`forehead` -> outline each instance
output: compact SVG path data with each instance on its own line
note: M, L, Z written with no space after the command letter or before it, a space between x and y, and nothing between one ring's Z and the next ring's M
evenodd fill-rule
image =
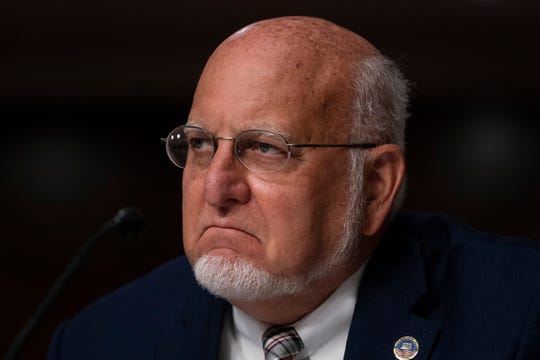
M349 82L342 68L335 66L335 59L314 55L305 49L280 46L271 43L266 46L258 48L232 45L228 48L220 49L210 59L201 77L195 94L189 121L207 127L214 132L240 131L249 128L268 128L301 136L306 140L310 138L321 138L321 129L343 127L352 114L352 103Z

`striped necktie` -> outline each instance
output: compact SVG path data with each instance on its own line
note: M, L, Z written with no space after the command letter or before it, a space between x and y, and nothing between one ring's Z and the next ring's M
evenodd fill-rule
M262 337L263 346L265 355L265 360L292 360L297 354L301 352L304 347L304 345L296 330L292 327L285 327L273 326L266 330Z

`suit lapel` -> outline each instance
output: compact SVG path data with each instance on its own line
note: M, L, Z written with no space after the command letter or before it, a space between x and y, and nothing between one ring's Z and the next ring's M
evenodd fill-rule
M427 360L439 332L438 324L424 318L421 314L432 310L421 301L427 293L421 239L413 231L398 224L391 227L370 259L361 284L346 347L344 360L365 359L394 359L393 348L396 341L404 336L412 336L418 341L419 351L414 360ZM183 359L218 360L224 317L230 305L225 301L217 298L199 288L191 293L190 300L179 308L174 326L169 335L158 345L155 360L176 360Z
M169 336L168 335L157 348L155 360L178 360L182 359L213 360L218 359L222 329L225 314L229 306L224 300L215 297L202 290L195 293L186 304L179 309L180 314Z
M362 359L394 359L393 348L396 341L402 337L409 336L413 337L418 341L419 347L418 355L413 359L418 360L428 359L430 351L438 333L438 326L430 321L419 316L416 311L421 307L419 301L426 292L426 283L420 242L416 235L394 226L387 234L373 255L368 265L360 287L352 323L348 336L345 360Z

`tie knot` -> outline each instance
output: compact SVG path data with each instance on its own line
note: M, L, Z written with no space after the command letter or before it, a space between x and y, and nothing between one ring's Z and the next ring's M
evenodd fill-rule
M266 330L262 337L265 356L265 360L291 360L304 349L304 345L300 337L294 328L295 327L287 327L273 326Z

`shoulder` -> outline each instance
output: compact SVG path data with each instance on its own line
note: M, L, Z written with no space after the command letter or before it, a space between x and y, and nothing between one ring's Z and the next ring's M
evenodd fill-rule
M494 316L490 319L485 317L486 322L505 319L505 313L514 316L510 321L520 318L526 321L529 316L538 317L538 303L540 299L540 241L517 237L513 237L479 231L451 216L425 213L407 213L396 217L396 224L402 234L406 234L414 242L418 242L425 269L426 279L431 289L435 289L443 302L447 301L457 308L464 303L471 311L471 319L486 313Z
M393 220L390 229L394 236L407 237L415 241L419 241L424 248L439 248L451 252L463 253L468 252L472 256L485 257L496 256L503 256L508 259L516 256L522 259L529 259L534 263L540 260L540 241L519 237L514 237L479 231L450 215L418 212L406 212L397 214Z
M150 352L155 343L171 331L185 307L195 298L210 296L198 286L193 276L191 268L187 260L182 257L168 262L141 278L120 288L95 302L73 318L64 323L54 336L49 353L49 358L71 358L84 359L99 358L104 353L111 354L108 358L114 358L113 354L117 353L132 358L145 358L145 353Z
M388 257L392 263L412 261L422 269L423 279L433 298L456 308L461 304L472 310L470 316L490 313L487 308L498 308L505 313L521 311L520 316L525 316L532 303L538 299L537 295L540 291L540 241L516 237L511 237L478 231L451 216L425 213L404 213L396 216L389 228L388 235L381 244L384 250L383 255L379 257L385 267L390 267ZM508 310L508 306L513 306L512 312ZM409 259L402 260L403 256Z
M111 293L100 299L82 312L79 316L84 317L88 313L94 313L105 312L113 310L125 312L134 311L145 308L149 305L159 305L160 308L168 308L181 305L188 299L192 293L202 291L199 287L194 278L189 264L185 257L181 257L170 261L153 270L141 278L125 285Z
M540 241L517 237L512 237L479 231L463 223L452 216L427 213L404 213L395 217L393 227L393 236L411 244L417 243L427 267L436 267L448 277L455 276L461 276L460 283L467 283L466 274L472 283L479 283L485 280L490 280L488 284L494 286L499 281L505 281L509 287L519 286L532 289L540 285Z
M387 278L396 277L401 280L400 291L409 291L411 284L421 283L422 294L415 306L415 311L439 326L442 332L437 352L469 354L470 358L480 358L488 352L497 350L508 355L500 358L517 358L521 359L538 358L538 346L534 346L540 339L540 241L516 237L511 237L478 231L451 216L425 213L401 213L394 218L381 245L377 271L387 274ZM485 344L497 344L496 348L487 346Z

